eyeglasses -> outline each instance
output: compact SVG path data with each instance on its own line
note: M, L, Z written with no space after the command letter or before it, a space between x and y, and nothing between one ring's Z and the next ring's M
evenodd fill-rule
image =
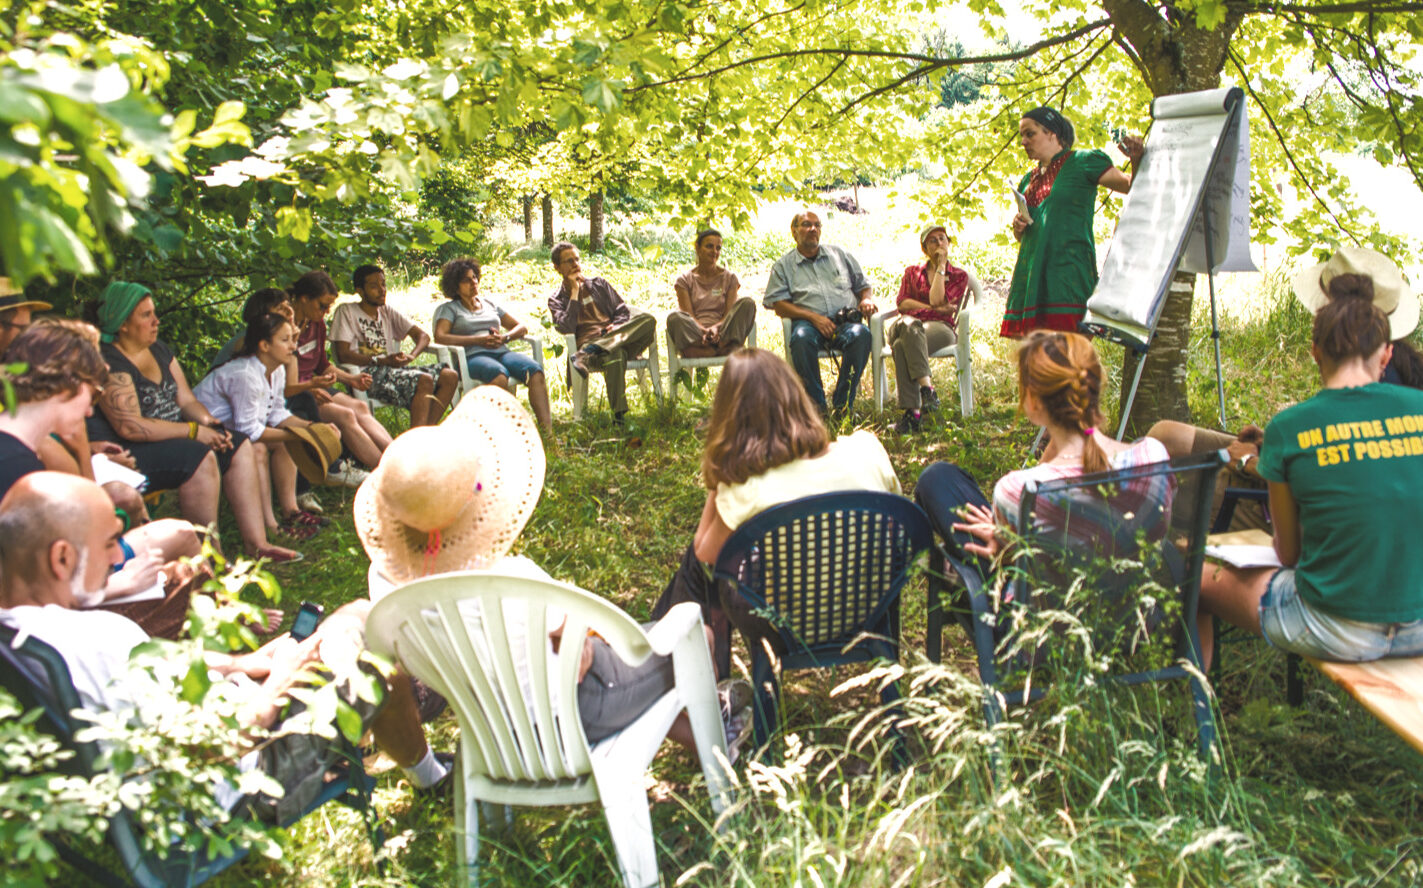
M26 329L28 325L5 320L0 320L0 327L11 330L22 331Z
M803 228L822 229L822 223L816 222L802 221L799 225L799 227Z

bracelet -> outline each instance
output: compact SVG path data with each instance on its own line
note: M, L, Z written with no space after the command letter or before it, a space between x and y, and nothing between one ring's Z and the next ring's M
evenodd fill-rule
M194 421L190 421L188 424L188 439L195 440L197 436L198 428L198 423Z

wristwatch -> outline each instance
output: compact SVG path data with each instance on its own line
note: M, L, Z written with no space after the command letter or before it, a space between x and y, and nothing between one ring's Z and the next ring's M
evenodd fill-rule
M1247 453L1242 455L1239 461L1239 469L1242 474L1246 474L1246 468L1250 460L1257 459L1257 455L1253 453Z

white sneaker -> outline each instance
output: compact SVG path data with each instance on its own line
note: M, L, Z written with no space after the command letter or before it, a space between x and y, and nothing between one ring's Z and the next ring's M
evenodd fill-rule
M323 514L324 510L319 500L313 491L310 490L298 497L297 502L299 509L317 514Z
M331 486L344 486L350 488L357 488L369 476L369 472L354 465L348 460L336 464L326 475L326 485Z

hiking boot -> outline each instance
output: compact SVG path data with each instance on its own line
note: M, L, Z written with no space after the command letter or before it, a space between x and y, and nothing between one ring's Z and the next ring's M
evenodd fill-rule
M906 409L901 417L894 426L894 430L897 434L904 435L916 433L922 429L922 414L918 410Z
M922 412L935 412L939 410L940 406L940 401L935 388L931 386L920 386L921 406Z
M741 747L752 734L754 723L752 706L753 690L749 682L743 679L726 679L718 684L717 691L722 716L728 763L733 764L737 761Z
M589 375L588 359L592 356L586 351L580 349L572 358L570 362L571 368L583 378L587 379Z

